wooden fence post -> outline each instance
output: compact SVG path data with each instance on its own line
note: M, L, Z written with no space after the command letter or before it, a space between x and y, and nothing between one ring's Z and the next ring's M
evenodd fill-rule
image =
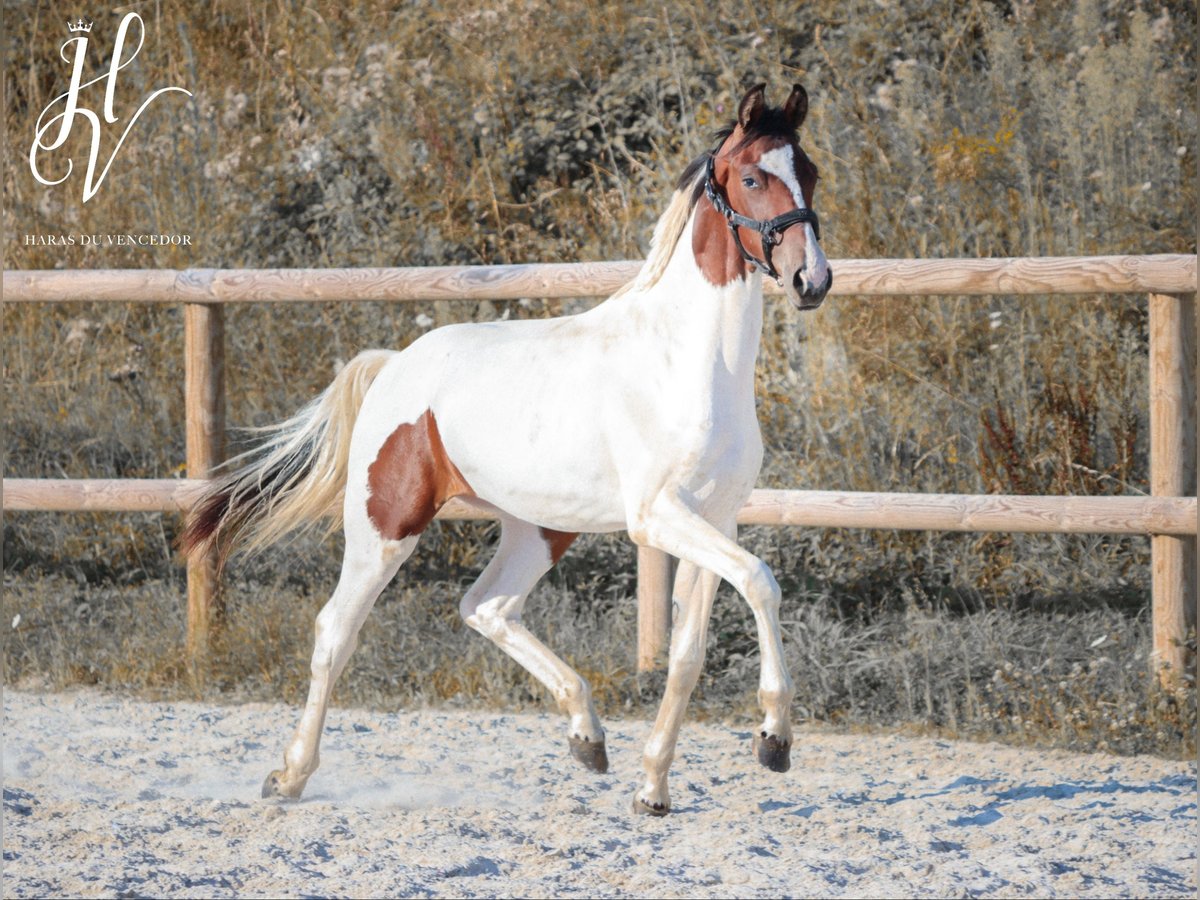
M223 309L217 304L186 303L184 307L185 323L185 371L186 465L188 478L205 478L224 457L225 446L224 341ZM219 589L215 556L192 556L187 563L187 653L194 670L206 654L211 624L220 614Z
M1196 312L1194 295L1151 294L1149 299L1150 317L1150 492L1156 496L1195 496L1197 488L1196 405ZM1185 639L1196 623L1197 584L1196 537L1151 535L1153 645L1160 681L1165 685L1179 678L1190 664Z
M663 656L668 649L672 614L672 558L664 552L650 547L639 546L637 557L637 590L638 612L637 647L637 668L639 672L647 672L659 667Z

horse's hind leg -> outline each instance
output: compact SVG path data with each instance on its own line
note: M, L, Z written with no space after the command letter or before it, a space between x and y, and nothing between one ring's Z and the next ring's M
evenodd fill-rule
M343 670L357 644L358 633L376 599L415 547L418 537L414 536L397 541L384 540L372 533L361 535L351 534L358 529L347 528L346 547L339 581L333 595L316 618L314 647L311 666L312 677L307 702L294 734L284 754L285 768L270 773L262 788L262 797L298 798L319 764L319 745L333 684Z
M606 772L608 765L603 730L592 703L590 689L585 680L529 631L521 622L521 613L528 594L544 573L550 569L565 546L560 540L571 536L548 532L521 520L503 518L499 546L495 556L461 602L460 609L466 623L490 639L549 689L569 719L569 748L575 758L593 771Z

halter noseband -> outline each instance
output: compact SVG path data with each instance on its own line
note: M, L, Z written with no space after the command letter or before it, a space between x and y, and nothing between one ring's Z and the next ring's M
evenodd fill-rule
M707 160L704 188L706 196L717 212L725 218L737 248L744 260L751 263L762 273L778 281L779 275L772 265L772 248L781 242L783 232L793 225L803 222L811 224L816 238L820 241L820 230L818 217L814 210L806 208L795 208L769 220L752 219L735 212L718 190L714 179L715 153ZM748 252L740 239L739 226L756 230L761 236L764 259L759 259Z

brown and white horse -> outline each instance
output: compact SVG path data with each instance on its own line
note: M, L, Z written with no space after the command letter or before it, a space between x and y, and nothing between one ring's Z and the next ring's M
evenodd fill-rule
M701 669L713 597L720 578L734 586L754 612L762 658L759 697L766 716L753 742L760 762L776 771L787 771L792 737L789 709L793 691L780 643L780 587L766 564L737 545L735 516L755 485L763 454L754 401L755 362L762 329L762 273L776 278L793 304L807 310L820 305L833 278L820 246L812 198L817 172L795 137L807 111L807 94L798 84L782 108L768 108L761 84L744 95L735 125L721 133L718 147L690 164L656 229L650 256L636 279L606 302L578 316L454 325L431 331L400 352L366 351L344 367L327 390L291 419L273 428L263 446L235 460L199 501L180 541L186 552L215 546L223 556L239 536L255 547L340 512L346 547L338 586L316 620L310 694L281 769L267 777L262 795L298 798L318 765L318 748L332 685L349 660L365 617L444 502L455 497L490 511L502 522L498 551L460 603L462 616L547 686L569 718L569 749L586 767L603 772L608 765L602 728L585 681L521 623L522 606L534 584L555 564L578 533L627 530L636 543L660 549L680 559L674 590L675 615L665 696L644 753L645 781L635 795L634 810L659 816L669 810L667 776L685 708Z

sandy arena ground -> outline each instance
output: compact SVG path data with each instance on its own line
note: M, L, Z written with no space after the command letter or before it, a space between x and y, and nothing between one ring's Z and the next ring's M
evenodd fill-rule
M610 774L599 777L577 768L566 753L564 725L557 717L442 711L384 713L335 709L330 716L319 770L301 803L259 801L260 781L277 764L297 711L277 704L229 707L137 702L92 691L44 695L7 691L4 701L4 897L533 896L1154 896L1195 896L1197 807L1194 765L1171 761L1021 750L995 745L801 731L788 775L761 770L749 752L749 734L692 723L685 726L673 772L673 815L656 821L628 813L648 722L609 721Z

